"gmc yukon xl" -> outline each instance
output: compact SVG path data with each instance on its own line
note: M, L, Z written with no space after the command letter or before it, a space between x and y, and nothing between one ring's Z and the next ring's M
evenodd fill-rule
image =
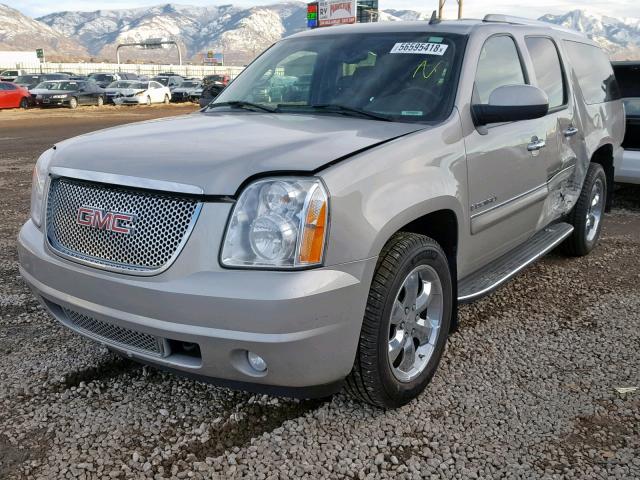
M260 56L208 106L196 114L111 128L57 143L41 155L34 169L31 216L19 234L20 272L49 312L65 326L133 359L234 388L303 397L324 396L345 387L353 396L380 407L397 407L420 395L434 374L457 320L456 305L485 296L556 245L572 256L587 255L598 242L625 130L623 106L611 65L602 50L585 37L550 25L491 14L481 21L382 23L323 28L283 38Z

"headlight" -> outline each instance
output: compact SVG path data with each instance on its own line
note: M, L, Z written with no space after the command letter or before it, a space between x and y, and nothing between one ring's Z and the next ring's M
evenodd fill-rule
M31 204L31 217L34 223L40 228L42 221L44 191L49 167L54 151L53 149L49 149L40 156L33 170L32 181Z
M62 99L67 98L68 95L66 94L61 94L57 95L53 95L52 98L55 99Z
M221 259L222 265L232 267L281 268L297 268L322 264L323 259L328 220L328 197L325 187L318 178L285 178L262 179L249 185L241 195L233 210L223 244Z
M145 92L143 91L135 93L135 96L143 96Z

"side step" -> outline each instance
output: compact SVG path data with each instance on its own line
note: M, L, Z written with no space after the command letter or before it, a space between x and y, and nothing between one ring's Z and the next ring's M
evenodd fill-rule
M490 293L526 267L550 251L558 245L574 231L573 226L567 223L559 223L548 226L527 241L479 270L469 275L460 281L458 287L459 295L457 300L461 303L469 303Z

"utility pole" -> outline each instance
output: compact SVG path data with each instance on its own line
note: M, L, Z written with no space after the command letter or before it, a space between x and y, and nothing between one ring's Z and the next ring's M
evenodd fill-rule
M438 15L438 17L441 21L444 17L444 8L446 1L447 0L439 0ZM463 0L456 0L458 4L458 19L462 19L463 4Z

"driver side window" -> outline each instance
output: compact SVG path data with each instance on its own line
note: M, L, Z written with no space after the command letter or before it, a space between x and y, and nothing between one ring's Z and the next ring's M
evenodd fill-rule
M509 36L505 35L490 37L485 43L481 52L476 74L474 89L474 103L484 104L488 104L491 93L497 88L506 85L526 85L525 78L517 49L513 39Z

